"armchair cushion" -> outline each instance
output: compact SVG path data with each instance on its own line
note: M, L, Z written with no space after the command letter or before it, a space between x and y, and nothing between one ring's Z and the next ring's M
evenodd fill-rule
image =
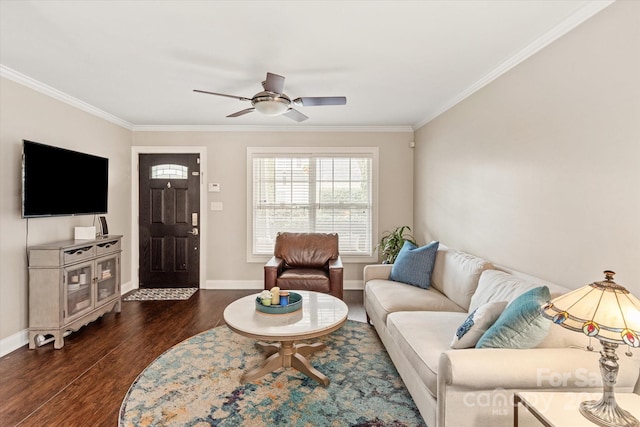
M308 290L328 293L330 290L330 282L328 274L324 270L318 269L300 269L293 268L287 269L276 279L276 285L282 289L287 289Z

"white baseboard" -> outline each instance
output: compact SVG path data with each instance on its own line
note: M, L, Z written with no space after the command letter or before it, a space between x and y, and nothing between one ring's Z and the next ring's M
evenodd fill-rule
M133 290L138 288L136 285L135 287L131 281L121 285L121 294L124 295L129 292Z
M0 340L0 357L3 357L8 354L27 344L28 344L28 328L21 331L10 336Z
M258 290L263 289L263 280L207 280L204 287L201 289L222 290Z
M206 280L204 289L227 290L259 290L263 289L263 280ZM19 332L0 340L0 357L3 357L23 346L28 344L28 328ZM362 280L344 280L344 290L363 290L363 285ZM133 286L131 281L121 285L121 293L124 294L138 288Z
M363 290L364 288L363 280L345 280L343 284L345 290Z
M263 289L264 281L260 279L258 280L207 280L204 287L201 289L224 290L259 290ZM363 290L363 284L362 280L344 280L343 286L345 290Z
M14 351L23 346L28 344L28 328L21 331L1 340L0 341L0 357L4 357L5 355L10 353ZM121 294L125 295L124 294L134 289L135 289L129 281L121 286Z

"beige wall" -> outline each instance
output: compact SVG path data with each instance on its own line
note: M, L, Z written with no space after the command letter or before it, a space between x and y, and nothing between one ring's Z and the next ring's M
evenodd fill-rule
M640 2L619 1L611 6L416 132L414 201L415 207L414 220L417 234L425 240L433 238L501 264L573 288L601 279L604 268L617 271L616 280L640 297Z
M1 155L0 192L2 202L0 208L0 340L21 332L28 328L28 294L26 246L73 238L74 226L93 226L94 215L67 217L21 219L21 166L22 140L26 139L110 158L108 218L110 232L123 235L126 246L130 226L130 155L131 131L115 125L7 79L0 77L0 151ZM130 266L127 245L123 257L123 281L130 281ZM65 185L52 177L51 185Z
M411 132L132 132L6 79L0 79L0 195L0 340L22 333L28 326L26 246L73 237L73 227L91 225L93 216L33 219L28 222L20 217L20 159L22 138L105 156L110 158L109 230L124 235L123 282L129 282L132 262L129 247L131 215L131 146L203 146L208 149L207 182L220 182L222 193L207 193L208 201L224 202L223 212L207 211L208 229L207 281L254 280L262 276L262 265L246 263L246 170L246 146L379 146L379 231L405 224L412 225L420 243L435 239L510 267L574 288L600 278L603 268L616 269L618 281L640 295L640 78L640 2L618 2L416 132L416 151L407 146L414 136ZM360 280L362 264L348 264L346 280Z
M263 276L263 263L247 263L246 248L246 147L280 146L309 147L379 147L379 230L383 231L402 224L413 225L413 149L408 147L413 138L413 132L402 132L133 132L133 146L201 146L207 148L207 159L205 181L221 184L221 193L207 193L207 208L213 202L223 202L223 211L207 211L207 246L206 277L210 286L242 286L242 281L261 281ZM362 279L363 264L345 263L345 280L358 281Z
M413 132L227 132L133 132L2 77L0 81L0 147L1 159L0 192L2 199L0 210L0 244L3 252L0 258L0 342L11 345L26 338L25 332L28 327L28 274L26 258L26 246L72 238L74 226L88 226L93 224L93 216L22 219L20 214L21 194L21 158L22 140L27 139L106 157L110 160L109 206L108 221L112 234L123 234L122 278L125 285L131 286L131 268L138 260L132 260L130 248L131 226L131 145L203 146L207 148L206 182L220 182L222 193L207 193L208 201L221 201L225 204L222 212L207 211L208 218L206 280L212 284L262 280L262 264L247 263L245 247L246 237L246 146L373 146L379 148L380 163L379 180L379 229L383 231L399 224L413 224L413 151L408 144L413 140ZM346 280L361 281L363 264L346 264Z

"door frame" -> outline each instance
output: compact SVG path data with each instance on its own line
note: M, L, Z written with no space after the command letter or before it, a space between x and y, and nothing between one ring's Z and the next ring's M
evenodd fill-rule
M207 163L207 152L206 147L198 146L132 146L131 155L131 255L131 282L134 290L139 288L139 176L138 168L140 154L199 154L200 160L200 235L199 258L199 288L204 288L206 283L205 270L206 272L207 232L206 188L205 171Z

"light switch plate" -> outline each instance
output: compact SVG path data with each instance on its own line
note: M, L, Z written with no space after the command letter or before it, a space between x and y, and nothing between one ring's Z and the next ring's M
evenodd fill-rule
M212 211L222 211L223 209L223 203L221 202L211 202L211 207L210 207Z

